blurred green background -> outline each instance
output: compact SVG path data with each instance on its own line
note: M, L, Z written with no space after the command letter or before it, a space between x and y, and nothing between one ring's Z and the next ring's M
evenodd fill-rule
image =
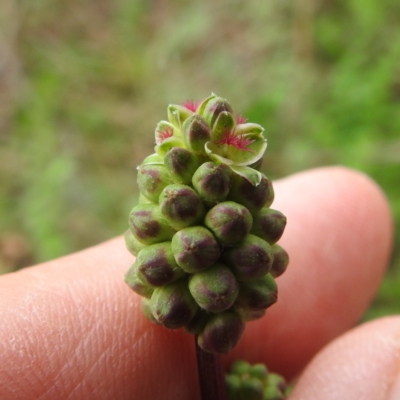
M190 99L201 99L214 92L229 99L234 108L250 119L265 126L269 145L263 168L270 178L278 178L297 171L323 165L341 164L364 171L380 184L390 201L398 233L400 225L400 2L396 0L273 0L265 1L101 0L73 0L56 2L48 0L2 0L0 7L0 271L6 272L81 249L122 233L127 227L127 215L136 201L135 168L152 149L155 124L166 117L166 105ZM390 271L367 318L400 311L400 237L397 233Z

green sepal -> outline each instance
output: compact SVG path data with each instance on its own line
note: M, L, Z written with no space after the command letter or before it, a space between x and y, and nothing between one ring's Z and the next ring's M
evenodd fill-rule
M238 175L244 178L245 179L254 186L258 186L260 183L262 179L262 174L258 171L252 168L244 166L230 165L230 168Z
M212 132L211 137L212 142L217 143L224 139L225 136L230 134L234 129L236 125L235 119L231 112L223 111L218 116L212 128Z
M179 105L172 105L172 104L168 106L168 119L171 124L175 127L179 129L181 128L181 126L186 119L192 115L194 113L187 108L183 106Z

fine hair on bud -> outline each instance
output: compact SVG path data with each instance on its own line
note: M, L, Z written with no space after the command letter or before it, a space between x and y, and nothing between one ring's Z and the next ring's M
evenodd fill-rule
M160 194L165 187L173 182L167 170L163 164L146 164L140 166L138 170L137 182L141 194L154 203L157 203L159 198Z
M229 311L223 312L212 315L204 328L203 332L198 337L198 345L205 351L211 353L219 353L226 354L234 348L240 340L245 328L245 323L236 313Z
M254 185L246 179L238 174L234 174L232 181L231 189L228 195L228 199L239 203L247 207L252 214L255 214L264 207L269 207L272 203L274 199L274 192L272 182L263 174L260 182L258 185Z
M198 272L209 267L217 261L221 254L220 247L213 234L207 229L201 226L194 226L185 228L177 232L172 239L172 249L176 262L182 269L188 273L193 273Z
M186 149L178 147L172 147L165 155L164 160L165 166L174 183L190 185L192 181L192 177L194 173L200 165L200 160L193 153Z
M152 313L157 322L165 326L170 329L176 329L184 326L190 322L195 316L199 309L199 307L191 295L187 286L187 282L184 280L181 280L156 288L151 297L151 307Z
M174 281L186 275L185 271L178 266L173 255L171 247L171 242L163 242L148 246L139 252L135 262L138 270L138 274L142 281L151 286L161 286Z
M197 303L201 308L207 311L216 313L224 311L230 308L233 304L239 292L239 285L235 277L228 267L220 263L216 263L211 267L201 272L193 274L189 280L189 288L190 292Z
M239 243L235 246L226 249L223 254L223 260L230 266L236 277L240 280L251 280L259 278L268 273L271 268L273 260L273 255L271 246L264 240L254 235L249 234Z
M128 270L125 275L125 281L132 290L141 296L148 298L152 296L154 289L145 282L139 277L138 270L138 266L136 262Z
M136 256L139 252L139 251L143 249L146 245L142 243L135 237L130 229L129 229L124 233L125 244L130 253Z
M266 241L271 245L277 242L281 237L284 231L286 224L286 217L279 211L266 207L264 207L254 216L253 221L253 225L251 231L254 235L258 236Z
M188 186L179 184L171 184L164 188L164 189L160 195L159 202L159 206L162 214L172 227L178 230L194 224L200 221L204 215L204 206L196 192Z
M209 210L205 217L204 222L205 226L211 230L219 242L224 245L234 245L241 241L249 232L251 230L253 219L247 208L237 203L231 201L227 201L218 204Z
M193 176L192 182L193 186L201 198L209 208L225 200L230 190L230 183L232 171L226 164L219 164L212 162L205 162L196 171Z
M170 225L160 212L158 205L154 204L139 204L132 209L129 218L129 222L130 228L135 238L144 244L152 244L161 242L171 240L176 231Z
M289 256L285 249L283 249L280 245L276 244L272 246L273 258L274 256L274 258L271 269L271 275L276 278L283 274L286 270L289 263Z
M251 310L265 310L277 301L278 291L276 283L271 274L267 274L259 279L248 282L242 282L240 286L240 290L235 303L235 307Z

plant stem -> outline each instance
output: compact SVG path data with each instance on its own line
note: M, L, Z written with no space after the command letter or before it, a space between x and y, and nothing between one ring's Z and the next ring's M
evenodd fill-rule
M197 337L195 337L198 371L199 380L201 392L201 400L227 400L227 396L224 373L220 355L206 352L199 347L197 343Z

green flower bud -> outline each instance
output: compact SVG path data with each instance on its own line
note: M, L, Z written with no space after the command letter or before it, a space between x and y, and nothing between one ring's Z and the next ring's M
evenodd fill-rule
M154 203L148 199L141 193L139 195L138 204L149 204Z
M185 228L177 232L172 239L172 250L178 265L184 270L189 273L193 273L198 272L211 266L220 256L220 247L213 235L209 230L201 226L190 227Z
M231 190L228 196L228 199L239 203L247 207L252 214L256 213L264 207L268 207L272 204L274 197L274 193L272 183L265 175L261 174L262 176L261 182L257 185L253 185L245 178L235 173L233 176Z
M193 153L186 149L178 147L174 147L166 153L164 158L165 166L170 175L175 183L190 185L192 181L192 177L197 168L199 167L200 163L199 159Z
M235 303L235 307L243 308L249 310L264 310L269 307L277 301L278 292L276 283L271 274L267 274L259 279L248 282L242 282L240 286L240 290Z
M169 222L171 226L178 230L194 224L200 221L204 214L204 206L196 192L191 188L189 186L177 184L172 184L165 187L165 188L160 195L159 199L160 209L163 216Z
M125 275L125 281L132 290L141 296L148 298L150 298L154 290L153 288L152 288L144 282L140 278L138 274L138 266L136 262L129 268Z
M236 244L240 241L247 235L251 228L253 219L249 211L243 206L231 201L227 201L218 204L208 211L204 220L204 224L212 231L219 242L225 245L232 245Z
M241 360L237 360L231 367L231 373L237 375L243 375L248 374L251 368L251 366L248 362Z
M266 383L264 387L264 399L269 400L282 400L286 399L285 393L287 386L285 379L281 375L273 373L269 373L267 377Z
M130 253L136 256L139 252L139 251L143 249L146 245L137 240L130 229L128 229L125 233L124 237L126 246Z
M241 397L242 399L251 400L263 400L264 390L263 386L261 381L255 378L249 377L245 377L247 378L242 379L240 390Z
M151 300L147 298L142 298L141 301L141 308L143 313L148 320L153 323L158 324L152 313L151 306Z
M199 309L195 316L194 317L189 323L185 325L185 331L189 333L198 335L202 332L209 318L209 313L202 309Z
M255 364L250 367L249 372L250 376L251 376L260 380L263 381L265 380L268 374L268 371L265 365L261 363L256 363L258 364Z
M240 243L233 247L226 249L223 254L223 259L231 268L238 279L244 281L256 279L261 277L269 272L273 261L272 248L266 241L254 235L249 234Z
M138 172L137 181L140 192L148 199L152 201L153 203L157 203L159 198L160 194L165 187L173 182L169 175L167 170L164 165L160 164L148 164L139 166Z
M220 97L215 96L208 101L205 105L204 110L202 116L212 128L216 120L221 112L226 111L232 114L233 110L227 100Z
M192 182L193 186L201 198L207 206L211 207L225 200L230 190L230 183L232 171L226 164L219 164L212 162L206 162L197 169L193 176Z
M130 229L135 237L141 242L145 244L152 244L161 242L171 240L176 231L171 227L161 214L158 205L154 204L141 204L134 207L131 212L129 218Z
M251 231L253 234L258 236L266 241L270 244L276 243L281 237L285 228L286 224L286 217L280 212L276 210L265 207L260 210L260 211L253 219L253 225Z
M225 380L226 384L228 399L231 400L241 400L242 398L240 395L240 390L242 381L241 380L238 375L230 374L225 376Z
M142 281L152 286L160 286L177 280L185 275L185 272L176 263L171 247L171 242L163 242L147 246L139 252L135 263L138 269L138 274Z
M186 147L192 152L196 154L205 156L206 154L204 145L210 140L211 136L211 130L209 126L205 120L199 115L193 115L186 120L182 127L183 137Z
M201 272L192 275L189 281L189 290L195 300L199 306L207 311L216 313L224 311L230 308L234 302L239 292L239 285L235 277L228 267L222 264L218 263Z
M184 326L189 323L199 310L199 307L191 295L187 286L187 282L184 280L180 280L164 286L156 288L151 298L151 305L152 313L157 322L165 326L170 329L175 329Z
M240 307L235 306L235 312L236 312L240 315L243 320L247 322L256 320L261 318L265 316L266 312L266 310L254 310L246 308Z
M271 274L274 278L278 277L284 273L289 263L289 255L280 245L276 244L272 246L273 258L274 256L274 258L271 269Z
M202 333L198 337L198 344L204 351L212 353L227 353L233 349L239 341L245 329L245 324L237 314L230 311L226 311L224 312L215 314L211 316Z

